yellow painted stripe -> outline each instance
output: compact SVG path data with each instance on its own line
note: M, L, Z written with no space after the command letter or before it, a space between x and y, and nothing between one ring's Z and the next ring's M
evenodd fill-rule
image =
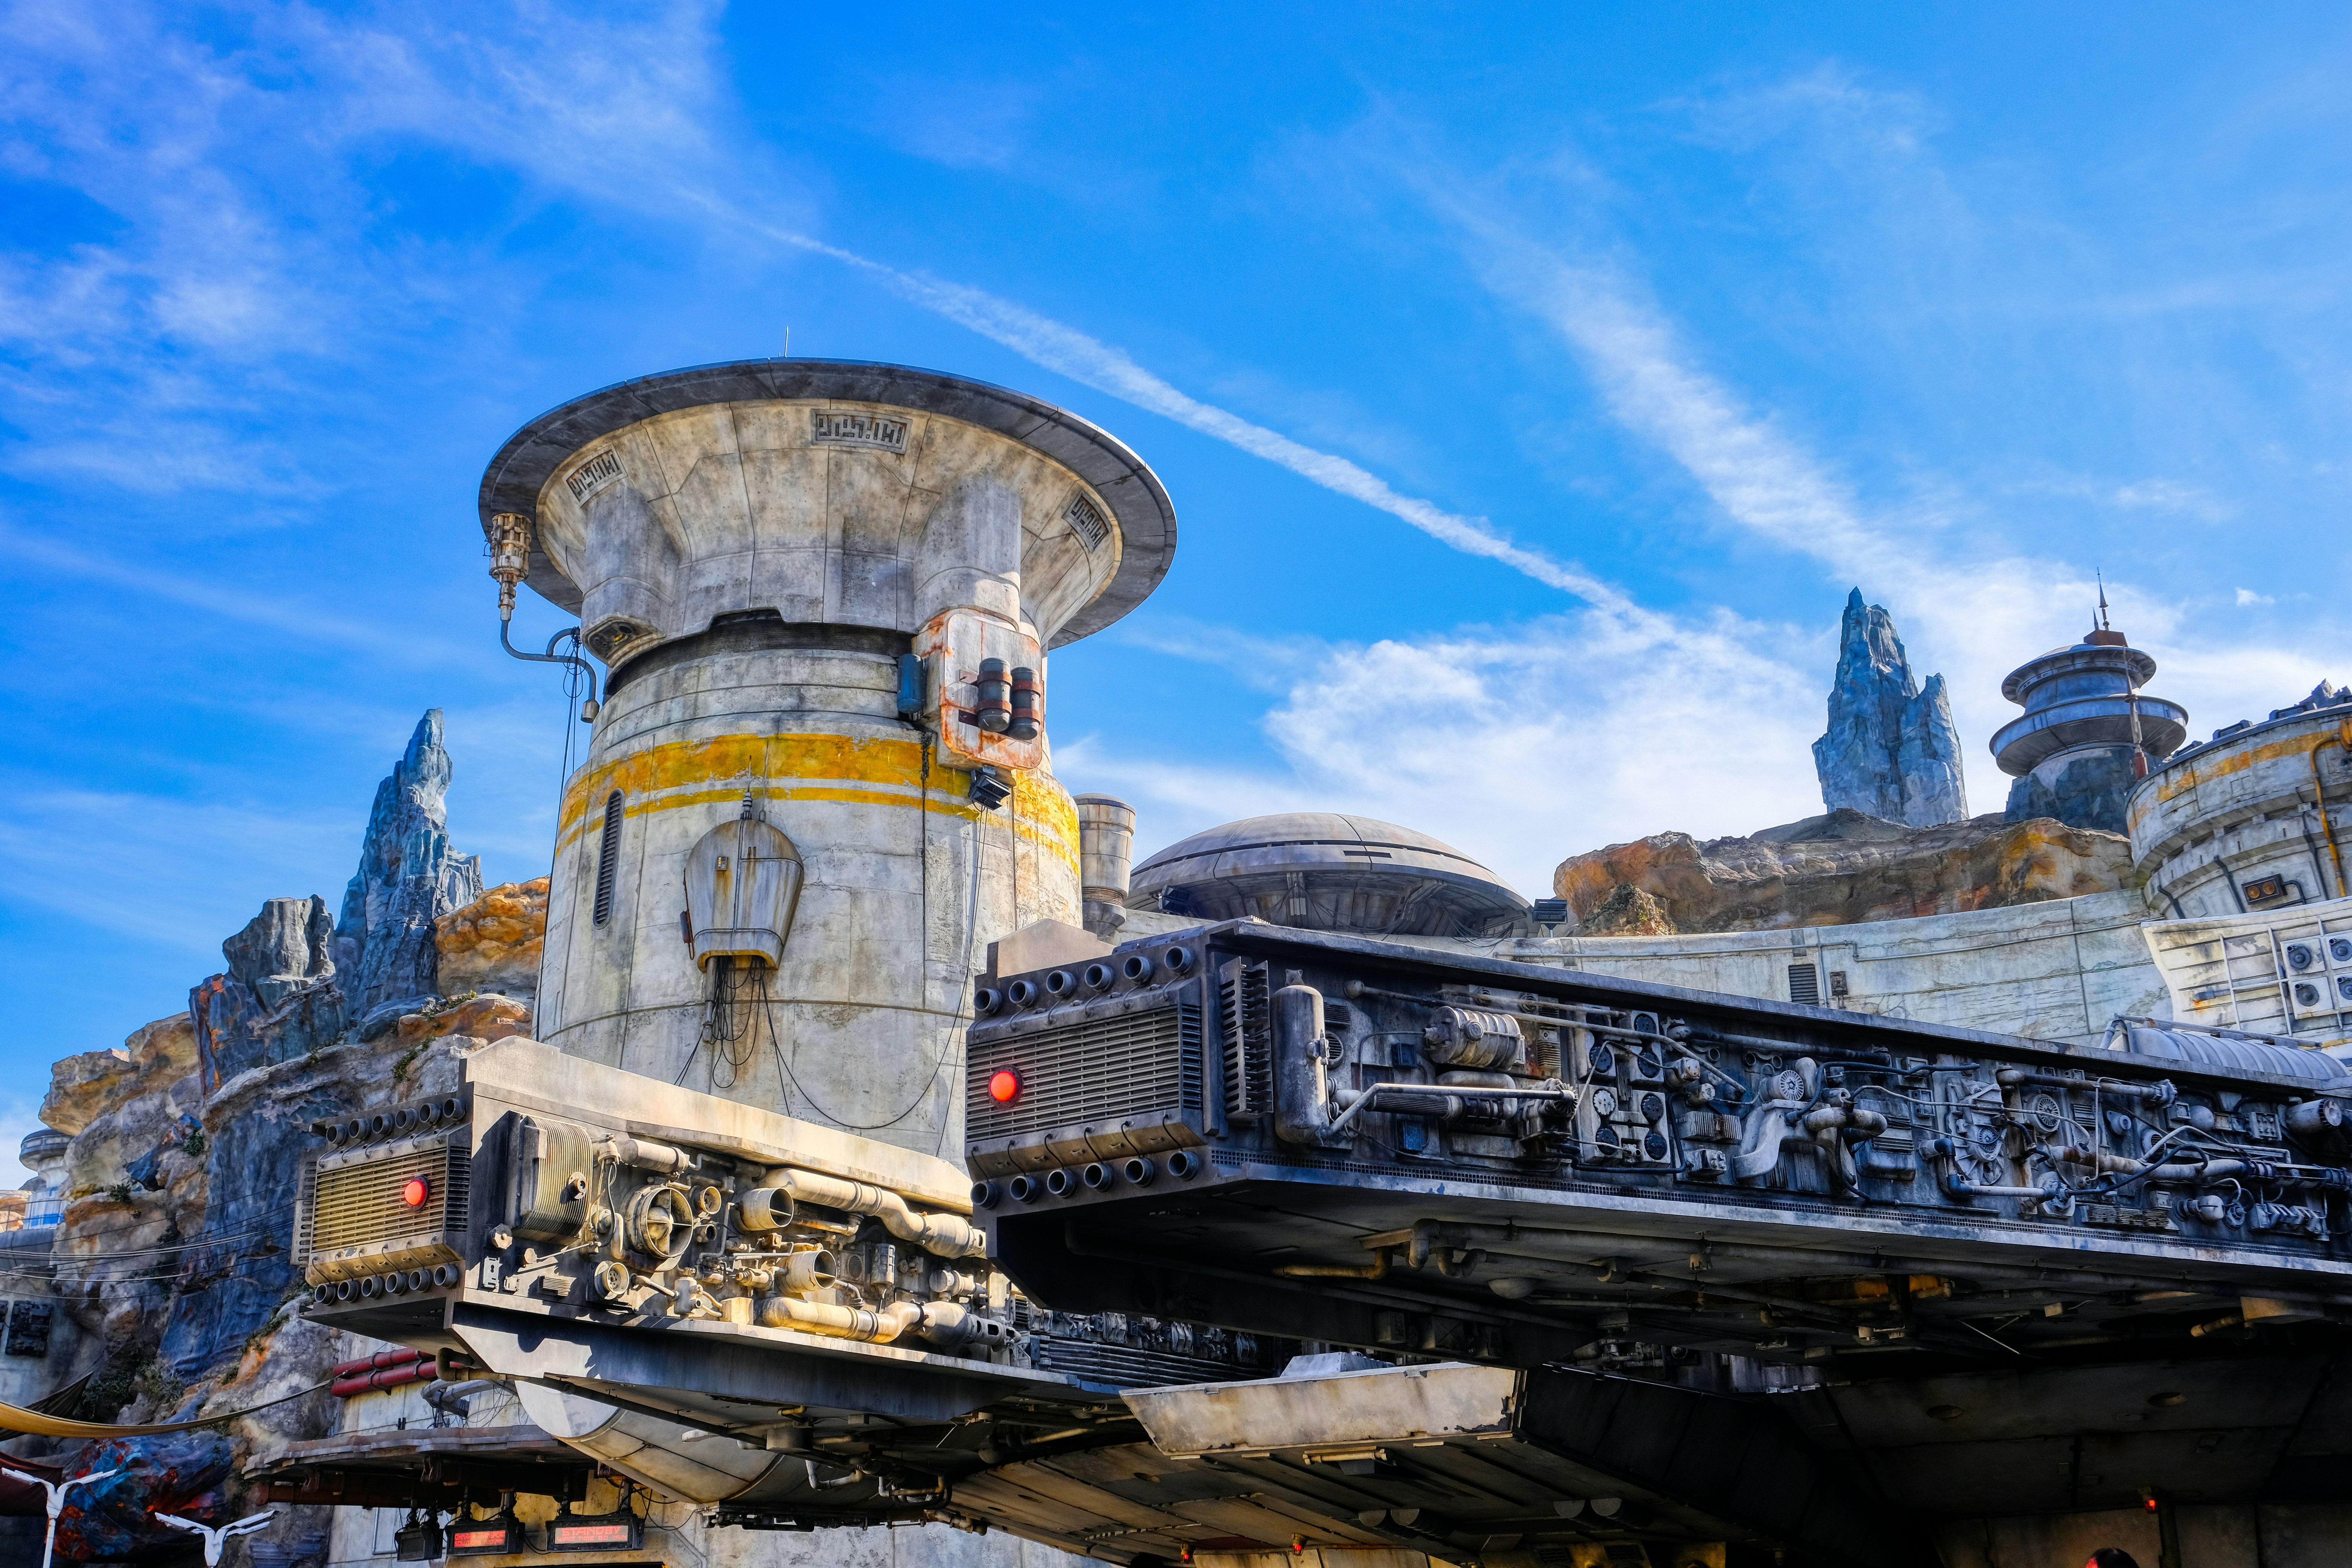
M2352 729L2348 723L2336 736L2315 731L2229 752L2216 757L2197 756L2193 761L2159 777L2155 794L2156 803L2161 805L2200 786L2249 769L2260 763L2307 755L2314 745L2338 739Z
M772 801L823 801L919 809L960 820L976 820L983 815L968 798L969 773L934 763L926 792L919 743L888 739L864 741L831 734L786 734L774 736L730 735L708 741L667 742L635 752L577 776L566 790L557 850L568 848L602 816L603 802L616 789L624 795L624 816L738 801L748 786L758 799ZM1077 870L1077 836L1076 807L1063 790L1015 771L1009 813L1017 837Z

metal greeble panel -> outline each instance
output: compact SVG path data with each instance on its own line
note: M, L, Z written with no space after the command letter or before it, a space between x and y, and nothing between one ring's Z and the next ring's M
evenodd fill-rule
M1033 1033L976 1037L971 1044L966 1134L973 1142L1148 1112L1199 1112L1202 1099L1201 1021L1197 1005L1183 1003L1149 1012L1081 1020ZM1019 1073L1023 1088L1013 1101L1000 1103L990 1095L991 1076L1005 1068Z

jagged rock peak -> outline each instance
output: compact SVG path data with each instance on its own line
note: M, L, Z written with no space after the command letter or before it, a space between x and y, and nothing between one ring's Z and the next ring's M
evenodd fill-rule
M275 1007L296 989L335 974L332 954L334 923L321 897L266 900L259 914L241 931L222 942L230 977L256 991L265 1007Z
M444 745L444 714L437 708L424 714L401 759L377 788L356 875L348 886L336 931L336 962L344 973L343 988L360 1015L383 1000L437 992L434 925L438 917L477 900L483 890L478 857L454 853L447 841L445 801L454 767Z
M1845 808L1914 827L1930 826L1968 818L1958 739L1943 676L1934 674L1922 688L1916 680L1891 617L1883 606L1866 605L1858 586L1851 592L1842 619L1840 659L1828 705L1828 731L1812 745L1824 805L1831 813Z

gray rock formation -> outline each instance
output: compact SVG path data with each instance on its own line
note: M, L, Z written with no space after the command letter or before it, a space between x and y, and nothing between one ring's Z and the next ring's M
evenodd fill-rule
M1842 622L1841 656L1829 703L1827 733L1812 745L1824 805L1832 813L1846 808L1916 828L1965 820L1968 815L1958 735L1942 675L1931 676L1923 689L1916 683L1889 615L1882 606L1866 605L1857 587L1848 599Z
M275 1008L293 993L336 973L332 955L334 926L321 897L266 900L261 913L241 931L223 942L223 951L231 977L253 990L265 1007Z
M2127 834L2126 801L2142 776L2134 771L2134 752L2131 747L2116 747L2079 754L2064 762L2053 781L2038 771L2014 780L2006 803L2005 820L2014 823L2039 817L2054 818L2063 823L2115 834Z
M443 742L443 713L436 708L422 718L401 761L379 787L369 821L358 870L347 889L335 934L335 961L353 1015L363 1015L387 1000L438 993L435 923L438 918L481 897L483 889L478 857L453 853L446 836L446 792L454 770Z

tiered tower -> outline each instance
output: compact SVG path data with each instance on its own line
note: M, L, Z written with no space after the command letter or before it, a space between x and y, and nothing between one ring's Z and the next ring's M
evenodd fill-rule
M2026 710L1990 738L1998 766L2014 778L2005 818L2053 817L2068 825L2122 834L2127 831L2125 803L2151 763L2169 755L2186 738L2188 714L2177 703L2140 694L2158 668L2151 655L2130 647L2124 634L2109 626L2103 592L2097 619L2082 642L2045 653L2013 670L2002 682L2002 695Z

